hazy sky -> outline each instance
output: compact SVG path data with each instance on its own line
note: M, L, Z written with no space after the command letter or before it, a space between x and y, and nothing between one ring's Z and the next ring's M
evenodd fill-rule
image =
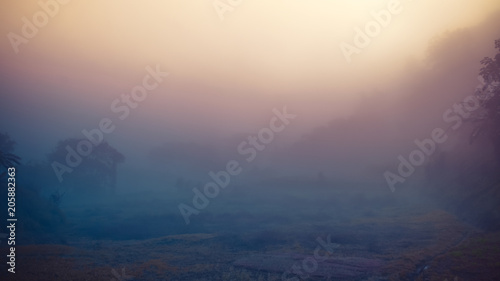
M59 9L27 44L21 44L17 55L7 36L11 31L22 36L23 16L33 21L33 15L42 10L37 1L3 1L0 10L0 31L4 36L0 43L2 96L9 102L0 104L2 112L8 112L19 126L29 126L29 134L17 133L19 137L41 134L54 135L55 139L78 134L82 129L95 127L99 119L111 114L109 108L112 101L141 82L146 66L158 65L171 74L139 107L125 125L139 134L155 134L158 138L168 136L181 138L198 134L237 133L257 129L270 117L272 108L286 106L303 116L297 122L303 128L329 122L335 116L348 115L363 93L392 89L408 67L424 58L430 41L444 32L477 25L500 8L499 0L438 0L399 0L402 9L359 54L353 54L351 64L347 62L339 46L343 42L353 44L356 27L362 28L373 19L371 12L386 9L392 0L360 1L321 0L317 1L283 0L279 1L259 0L243 1L231 11L226 12L222 21L213 6L213 1L155 0L134 1L130 0L74 1L59 5ZM1 127L13 128L4 119Z

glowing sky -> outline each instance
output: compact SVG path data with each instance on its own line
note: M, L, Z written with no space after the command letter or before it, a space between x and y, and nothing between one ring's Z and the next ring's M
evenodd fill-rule
M340 42L353 43L354 27L362 27L373 18L370 12L386 9L391 0L360 1L320 0L315 1L295 0L248 0L226 13L221 21L210 0L201 1L177 0L134 0L80 1L74 0L59 7L57 14L27 43L19 46L19 53L15 54L7 35L11 32L21 35L22 17L30 19L41 9L36 1L2 1L0 12L0 33L5 35L0 42L1 74L5 89L19 90L12 99L39 106L42 102L48 110L58 108L60 115L69 114L86 119L81 124L93 124L88 115L102 116L109 112L109 104L115 98L139 83L146 65L159 65L171 74L168 79L143 106L144 110L135 114L146 120L191 127L195 130L224 130L224 126L243 131L266 119L272 107L287 104L308 115L301 122L314 124L348 112L357 101L361 92L388 88L409 61L423 59L431 39L445 32L477 25L500 8L499 0L426 0L400 0L403 11L393 16L389 25L383 29L361 53L352 56L352 63L348 64L339 47ZM81 126L65 124L76 129L70 133L81 131ZM208 129L206 124L217 124Z

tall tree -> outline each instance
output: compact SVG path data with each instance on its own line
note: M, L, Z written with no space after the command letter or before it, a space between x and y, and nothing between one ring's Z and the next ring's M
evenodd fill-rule
M481 121L480 125L475 129L471 137L471 141L482 132L486 131L492 142L495 150L496 159L500 165L500 39L495 41L495 48L498 52L493 58L487 57L480 61L483 66L480 71L480 74L484 80L484 86L476 94L481 102L482 109L481 115L478 119Z

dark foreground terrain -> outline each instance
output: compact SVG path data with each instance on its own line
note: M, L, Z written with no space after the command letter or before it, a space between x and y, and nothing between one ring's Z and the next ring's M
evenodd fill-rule
M424 204L412 194L399 197L381 189L376 192L361 192L353 187L348 190L323 187L305 193L299 189L279 189L256 196L239 186L213 200L213 205L192 218L191 224L186 227L180 214L175 212L175 203L181 199L163 194L123 195L99 202L69 202L61 208L66 212L67 228L49 237L40 234L40 239L33 238L30 244L16 247L16 275L7 280L212 280L367 280L500 280L500 232L486 231L429 202ZM144 204L150 207L146 214L139 206Z

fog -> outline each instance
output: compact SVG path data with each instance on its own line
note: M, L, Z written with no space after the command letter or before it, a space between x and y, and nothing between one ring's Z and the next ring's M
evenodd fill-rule
M30 19L41 9L35 2L2 4L0 31L8 38L0 42L0 93L0 147L2 166L15 165L19 214L24 220L18 235L26 257L40 245L65 245L79 252L71 263L92 267L88 260L98 263L103 272L96 275L97 280L113 279L111 268L128 268L138 280L257 280L291 280L292 274L303 280L368 280L452 280L485 280L499 276L487 261L475 276L442 261L459 253L469 260L467 246L483 240L491 249L498 245L498 193L498 119L482 123L488 108L474 98L488 83L480 73L484 57L498 58L494 40L500 39L500 6L496 1L464 1L401 1L373 1L366 3L324 0L316 3L247 1L217 11L216 2L147 1L143 2L96 1L60 3L56 12L23 43L12 43L12 33L24 34L23 17ZM328 261L320 264L306 276L290 269L295 262L311 256L320 239L328 239ZM357 45L356 27L363 28L383 10L390 17L364 48ZM79 251L90 247L109 258L101 260ZM65 255L56 253L44 266L67 262ZM138 252L132 259L119 256L125 246ZM86 270L69 270L69 277L89 276ZM358 50L346 55L341 43L349 43ZM496 254L489 251L482 256L493 261ZM215 252L210 259L197 251ZM39 269L33 267L24 273L35 274ZM157 270L143 269L153 263ZM162 256L160 250L174 253Z

